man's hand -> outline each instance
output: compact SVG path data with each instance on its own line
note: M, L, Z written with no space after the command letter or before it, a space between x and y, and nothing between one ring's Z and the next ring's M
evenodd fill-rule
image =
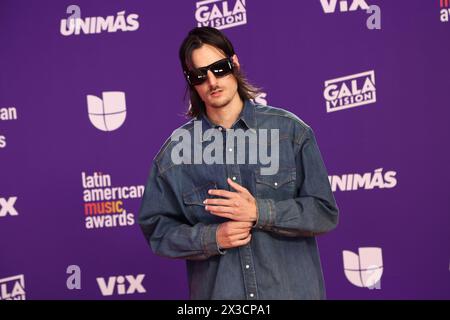
M206 199L203 203L206 205L204 210L210 211L212 214L230 219L235 221L248 222L255 222L257 219L257 209L256 200L248 190L240 185L234 182L229 177L227 181L236 192L231 192L226 190L216 189L212 189L207 192L211 195L221 196L224 199Z
M216 236L217 243L221 249L227 249L236 247L243 246L249 243L251 239L251 235L250 231L252 227L252 222L246 222L228 221L219 225L217 229Z

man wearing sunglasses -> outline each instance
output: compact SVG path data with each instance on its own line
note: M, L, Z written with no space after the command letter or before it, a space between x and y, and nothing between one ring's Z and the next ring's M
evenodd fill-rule
M261 163L238 162L175 164L172 156L177 144L173 137L165 143L155 158L140 209L139 222L143 232L153 251L160 256L187 260L190 299L324 299L325 292L320 260L315 236L334 229L338 221L338 209L330 187L326 170L312 129L295 115L282 109L259 105L253 101L258 92L243 76L238 58L230 41L218 30L206 26L191 30L180 47L179 55L190 98L190 105L187 115L193 119L181 127L185 132L194 133L197 124L217 138L223 135L224 141L233 130L256 133L277 130L279 139L271 145L271 152L278 152L279 168L275 174L261 174ZM205 136L199 141L193 140L191 154L204 147L212 138ZM225 144L219 153L235 155L236 150ZM246 146L245 161L249 159L250 146Z

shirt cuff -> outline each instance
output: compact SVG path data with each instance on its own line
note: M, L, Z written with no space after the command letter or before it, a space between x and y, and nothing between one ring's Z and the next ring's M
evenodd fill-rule
M276 212L275 209L275 204L274 200L270 199L257 199L257 211L258 213L256 222L253 227L259 229L261 229L269 227L274 225Z
M226 253L226 251L220 248L217 242L217 236L216 238L217 229L219 225L218 224L214 224L212 225L208 225L204 226L202 234L202 247L205 252L208 256L211 256L220 254L222 255Z

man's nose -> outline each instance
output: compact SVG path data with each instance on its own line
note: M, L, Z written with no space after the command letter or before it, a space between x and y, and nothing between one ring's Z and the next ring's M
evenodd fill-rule
M217 83L217 79L214 75L210 70L208 70L207 75L207 79L208 83L211 87L215 87Z

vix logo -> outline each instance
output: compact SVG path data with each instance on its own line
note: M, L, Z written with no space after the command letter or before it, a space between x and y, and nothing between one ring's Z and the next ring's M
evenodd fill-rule
M25 300L25 293L24 274L18 275L6 278L0 279L0 300Z
M9 214L9 215L13 216L17 216L19 214L18 213L14 207L17 197L9 197L8 199L2 198L0 198L0 217L4 217Z
M112 296L116 290L118 295L127 295L137 293L145 293L146 291L142 284L145 274L140 274L135 277L133 275L119 276L115 276L109 277L106 283L105 279L100 277L96 279L100 289L103 296ZM125 284L125 279L129 283Z
M344 250L343 253L344 271L347 278L353 285L360 287L365 287L371 289L381 289L381 285L380 281L383 273L382 249L375 247L366 247L362 248L359 248L359 255L350 251Z
M98 129L104 131L113 131L119 128L124 122L126 118L126 111L125 92L103 92L103 99L93 95L87 95L88 112L91 123Z
M349 4L347 0L340 0L339 3L339 11L342 12L355 11L359 9L365 10L369 9L369 7L365 0L353 0L349 8ZM337 7L338 0L320 0L323 9L325 13L334 13L336 10L336 5Z

